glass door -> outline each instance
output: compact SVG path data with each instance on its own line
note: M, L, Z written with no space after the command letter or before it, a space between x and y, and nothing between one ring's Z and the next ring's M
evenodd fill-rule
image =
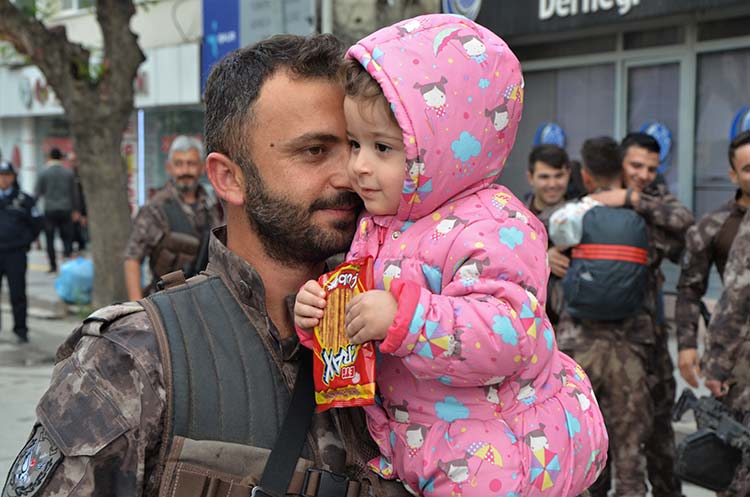
M642 131L652 135L659 141L661 148L659 172L671 191L677 194L679 176L678 166L680 158L679 151L680 122L679 118L680 102L680 62L670 62L647 65L627 65L627 132Z

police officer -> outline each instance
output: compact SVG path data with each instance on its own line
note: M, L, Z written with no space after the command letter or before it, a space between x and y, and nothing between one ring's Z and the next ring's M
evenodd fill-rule
M701 362L706 386L713 395L721 399L746 426L750 424L750 229L750 210L747 210L742 220L731 247L723 273L724 289L715 309L708 328L706 350ZM750 468L742 463L738 468L729 490L722 495L726 497L736 497L750 495ZM741 146L736 149L732 162L736 172L744 171L745 178L750 174L750 146ZM743 189L748 183L739 183Z
M259 440L278 437L281 428L274 422L290 404L280 401L292 388L309 352L298 345L288 300L304 282L325 272L326 258L349 249L362 201L351 192L346 170L349 151L343 107L344 92L338 77L343 46L331 35L279 35L232 52L214 66L205 90L205 129L208 177L225 206L227 225L212 232L207 271L184 284L176 274L165 279L178 284L139 302L106 307L89 316L58 351L58 361L49 388L36 408L37 419L29 439L13 463L1 497L74 496L210 495L247 496L257 486L271 447ZM346 489L336 485L342 478L323 480L340 489L332 494L323 483L303 490L310 496L408 496L400 482L379 480L366 466L377 453L358 407L311 414L311 424L306 436L306 460L315 467L349 477ZM179 431L179 419L197 412L206 415L192 420L207 431ZM188 306L159 306L185 294L192 296ZM196 331L191 340L174 340L178 329ZM237 354L249 340L257 344L254 354ZM215 405L195 401L206 394L222 401ZM300 480L292 480L289 491L300 495ZM232 442L224 434L239 431L245 434ZM208 358L206 363L193 363L192 357ZM274 389L259 390L270 382L277 384ZM237 420L234 412L251 412ZM225 394L230 390L240 393L236 398ZM213 360L230 355L233 361ZM228 324L217 327L218 317ZM162 317L152 311L158 304ZM220 294L221 305L212 305Z
M679 357L678 362L681 376L694 388L698 388L700 372L697 348L698 324L701 314L701 300L707 289L711 266L715 265L718 272L722 279L730 250L741 221L750 203L750 132L744 131L736 136L729 145L729 175L732 182L738 186L735 196L718 209L706 214L688 232L686 238L686 251L683 259L679 281L676 315Z
M146 295L154 290L156 281L164 274L177 270L195 272L191 266L195 263L201 249L201 244L207 240L209 230L219 224L221 217L219 205L198 181L205 172L203 157L203 147L199 139L180 135L171 143L166 168L171 180L140 209L134 221L126 250L124 268L128 297L133 300L141 299L144 293L141 284L141 264L147 256L153 280L146 288Z
M20 343L28 342L26 285L27 253L32 242L37 238L41 225L41 218L37 214L34 208L35 201L32 197L20 191L13 166L10 162L0 161L0 285L4 275L7 280L9 288L14 322L13 331Z
M532 189L525 205L547 226L549 217L556 207L565 202L570 178L570 171L568 155L565 150L555 144L542 144L534 147L530 153L528 161L527 180ZM562 298L561 279L564 275L570 260L558 248L551 245L548 249L548 256L551 272L548 282L547 303L547 310L549 318L553 325L557 324L562 308ZM558 336L558 346L565 352L565 340Z

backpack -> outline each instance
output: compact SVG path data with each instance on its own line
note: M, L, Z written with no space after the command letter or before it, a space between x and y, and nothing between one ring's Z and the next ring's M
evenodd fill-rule
M562 283L566 310L573 318L603 321L614 321L632 317L640 311L643 303L648 275L648 233L646 224L642 217L631 209L602 206L596 206L585 213L582 222L582 235L580 244L572 248L571 263Z

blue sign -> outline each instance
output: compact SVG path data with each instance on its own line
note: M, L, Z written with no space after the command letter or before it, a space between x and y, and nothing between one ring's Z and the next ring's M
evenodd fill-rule
M204 36L202 48L201 67L201 94L205 88L206 81L213 65L228 53L240 47L240 33L239 29L240 9L239 0L203 0L203 32Z
M639 131L647 134L653 137L658 143L660 147L659 162L660 162L658 172L664 173L669 166L669 157L673 140L671 130L664 124L657 121L651 121L642 125Z
M741 109L735 116L731 126L729 139L732 140L740 133L744 131L750 131L750 105L747 105Z
M547 144L554 144L561 148L565 148L566 140L566 136L564 131L561 126L553 122L547 122L539 126L535 132L534 141L534 145Z
M481 9L482 0L442 0L442 12L444 13L461 15L475 21Z

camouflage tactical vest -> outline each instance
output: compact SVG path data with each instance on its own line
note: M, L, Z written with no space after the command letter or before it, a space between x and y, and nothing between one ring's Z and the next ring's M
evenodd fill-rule
M264 343L264 334L255 332L254 327L219 276L198 276L141 301L155 329L162 360L167 398L167 414L163 433L160 496L169 497L248 496L261 477L268 456L276 441L290 401L290 390L281 373L281 365L268 350L270 344ZM301 493L306 469L313 465L310 434L289 487L289 493Z
M164 275L174 271L181 270L190 275L194 274L191 267L197 258L204 233L198 232L188 219L178 201L174 199L169 199L160 206L167 221L166 226L166 231L154 250L149 259L150 268L153 276L153 281L148 287L146 294L156 291L156 282ZM204 231L209 227L202 227Z

